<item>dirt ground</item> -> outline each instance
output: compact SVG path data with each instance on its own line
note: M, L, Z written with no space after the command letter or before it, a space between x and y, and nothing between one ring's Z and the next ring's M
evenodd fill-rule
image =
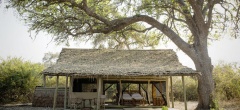
M30 103L28 104L11 104L5 105L1 107L0 106L0 110L52 110L52 109L50 106L49 108L45 107L32 107ZM174 103L175 107L173 107L179 110L184 110L184 103L182 102L176 102ZM196 108L197 102L189 102L187 103L188 107L188 110L194 110L195 106ZM63 110L63 108L57 108L57 110Z
M27 103L29 104L9 104L2 106L0 106L0 110L52 110L52 109L50 106L49 108L45 107L33 107L32 108L31 103ZM219 110L240 110L240 102L236 101L224 101L226 102L221 102L219 105L221 109ZM188 110L194 110L196 107L198 103L197 101L189 101L188 100L187 105ZM184 106L184 102L180 102L176 101L175 103L174 101L174 108L178 109L179 110L185 110ZM65 110L62 108L57 108L57 110Z
M31 103L27 103L29 104L8 104L0 107L0 110L52 110L52 109L51 107L47 108L49 107L33 107L32 108ZM182 102L176 102L174 103L175 107L173 107L179 110L184 110L184 103ZM188 110L194 110L195 106L196 108L197 102L189 102L187 103L188 107ZM63 108L57 108L57 110L63 110Z
M194 110L196 107L198 103L197 101L188 101L187 104L187 109L190 110ZM181 110L185 110L184 103L185 102L181 102L178 101L174 102L174 108ZM171 105L171 104L170 103L170 105Z
M240 110L240 100L238 100L234 99L236 100L223 101L219 102L219 106L220 110ZM196 107L198 103L197 101L189 101L188 100L187 105L188 110L194 110ZM174 104L176 106L173 108L176 108L180 110L185 110L184 106L184 102L180 102L176 101Z

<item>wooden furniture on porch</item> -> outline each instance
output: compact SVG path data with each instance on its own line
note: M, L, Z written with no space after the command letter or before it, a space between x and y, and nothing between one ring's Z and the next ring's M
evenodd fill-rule
M164 101L162 97L156 97L154 98L153 99L153 106L163 106L164 105Z
M124 93L122 97L122 104L125 105L125 103L129 103L130 104L135 105L135 103L132 97L132 95L131 97L128 93Z
M93 109L92 101L93 103L94 99L88 98L87 99L83 99L83 108L82 106L83 110L87 110L85 109L89 110L87 109L91 110ZM88 101L88 105L87 103ZM86 106L86 104L87 104L87 105Z
M134 98L135 103L138 103L144 105L144 97L143 97L138 93L133 93L132 96L133 100Z
M74 110L80 108L80 110L83 106L82 107L83 101L81 98L71 98L70 101L70 109L72 109L73 107Z

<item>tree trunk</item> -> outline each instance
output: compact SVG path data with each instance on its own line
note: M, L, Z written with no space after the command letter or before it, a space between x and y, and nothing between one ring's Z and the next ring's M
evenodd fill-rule
M197 59L193 59L197 71L201 72L201 74L202 75L198 76L198 89L199 101L198 105L196 109L198 110L202 110L209 109L214 106L211 104L213 104L214 83L212 73L213 68L210 57L208 56L208 52L206 44L205 46L201 46L195 47Z

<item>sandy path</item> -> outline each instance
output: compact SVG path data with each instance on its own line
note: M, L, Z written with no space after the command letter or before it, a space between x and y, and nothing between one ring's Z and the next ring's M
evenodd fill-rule
M0 110L52 110L52 108L50 107L33 107L29 104L28 104L24 106L22 105L7 105L3 107L0 107ZM182 102L175 102L174 104L176 109L180 110L184 110L184 103ZM195 106L196 108L197 102L189 102L187 103L188 105L188 110L194 110ZM57 110L65 110L62 108L57 108Z

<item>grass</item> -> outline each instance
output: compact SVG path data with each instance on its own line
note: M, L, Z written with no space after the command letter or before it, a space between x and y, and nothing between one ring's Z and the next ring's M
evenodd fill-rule
M230 110L228 109L233 110L240 110L240 99L233 99L231 100L218 102L220 103L219 106L220 104L220 109L225 109Z

